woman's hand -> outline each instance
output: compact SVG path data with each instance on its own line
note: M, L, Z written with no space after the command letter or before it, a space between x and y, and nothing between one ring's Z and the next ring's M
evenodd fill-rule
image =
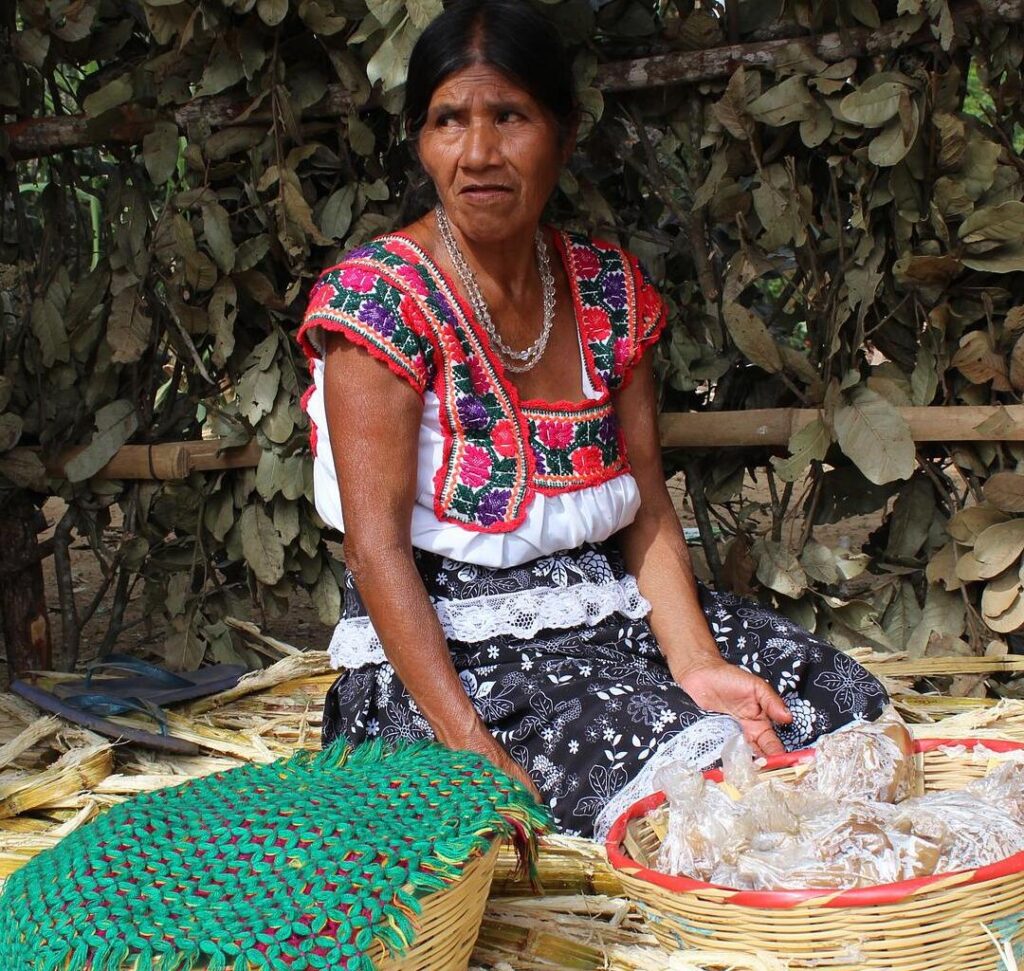
M525 769L515 760L510 755L504 747L496 741L482 721L477 721L468 732L457 732L453 735L442 734L438 739L451 748L476 752L487 758L497 768L510 777L522 783L528 790L538 803L546 805L546 801L542 796Z
M772 725L792 722L792 715L777 692L761 678L733 664L720 660L699 666L676 678L677 682L701 708L730 715L740 723L745 737L757 756L770 756L786 751Z

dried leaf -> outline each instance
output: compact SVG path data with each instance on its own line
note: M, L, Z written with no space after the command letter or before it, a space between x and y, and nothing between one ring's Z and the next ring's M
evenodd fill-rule
M141 295L137 287L128 287L120 292L113 300L107 324L107 341L112 350L111 360L116 363L133 363L139 360L149 345L152 335L152 321L145 311Z
M0 456L0 474L18 488L42 491L46 490L47 476L45 467L37 452L33 449L24 447L16 447Z
M951 363L970 381L975 384L982 384L992 381L994 390L1009 391L1010 387L1005 359L993 350L991 339L987 331L979 330L970 332L961 339L958 351L953 357Z
M723 313L726 326L737 348L753 363L770 373L776 373L784 368L778 347L760 317L748 308L736 303L730 303L725 306Z
M807 587L807 575L794 554L775 541L767 540L759 540L753 546L751 552L757 562L757 578L766 586L785 596L793 598L799 597Z
M991 525L1007 521L1009 517L1004 513L992 505L985 504L967 507L961 510L952 517L947 526L948 532L953 539L962 544L973 546L980 534Z
M1022 582L1017 569L1010 569L991 580L986 586L983 592L981 601L982 613L987 623L991 626L991 621L1012 608L1022 592Z
M249 505L242 511L239 523L242 549L245 561L261 583L272 586L279 582L284 576L284 547L272 521L261 505Z
M817 103L807 88L806 79L799 75L795 75L770 88L748 105L747 110L754 119L774 127L779 127L797 121L804 121L814 116L818 109Z
M957 561L954 543L947 543L929 559L926 569L926 578L931 583L941 583L947 591L957 590L963 585L956 572Z
M777 473L784 481L794 482L806 475L812 462L823 460L831 443L831 438L827 429L820 417L816 417L792 434L788 447L791 455L785 459L773 457L771 461Z
M95 117L113 108L126 103L133 97L134 89L130 75L124 74L107 83L84 99L82 104L85 114L89 117Z
M73 456L65 465L65 475L69 482L80 482L89 479L103 468L138 428L138 414L133 404L125 399L118 399L99 409L95 417L96 430L87 446Z
M1020 560L1021 554L1024 550L1024 519L1014 519L1006 522L993 524L979 534L974 546L973 555L979 564L978 572L981 578L992 578Z
M900 99L907 94L909 90L907 78L894 72L884 72L870 77L862 83L858 89L845 96L840 103L840 118L870 128L878 128L883 126L898 114Z
M160 121L154 124L153 130L144 136L142 146L144 164L149 175L154 184L161 185L168 181L175 171L179 152L179 136L177 124L172 121Z
M869 481L878 485L911 477L915 466L915 447L909 428L899 411L878 394L863 386L857 386L850 395L848 403L840 404L835 413L835 432L840 448L857 466Z
M1008 513L1019 513L1024 512L1024 475L1011 472L998 472L991 476L984 484L983 491L985 499L998 509Z

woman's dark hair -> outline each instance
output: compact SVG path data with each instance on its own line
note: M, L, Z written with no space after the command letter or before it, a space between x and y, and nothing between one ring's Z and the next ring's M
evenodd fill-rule
M473 64L484 64L496 69L518 84L555 116L563 136L567 135L577 118L578 108L570 62L556 28L526 0L455 0L444 12L428 25L412 50L408 69L403 116L407 136L414 140L424 126L433 93L448 77Z

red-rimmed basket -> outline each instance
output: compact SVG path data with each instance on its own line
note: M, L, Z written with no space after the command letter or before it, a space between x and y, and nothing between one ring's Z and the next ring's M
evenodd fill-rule
M670 949L698 948L775 955L794 969L825 968L835 971L1010 971L1001 955L1009 947L1019 962L1024 956L1024 852L987 867L853 890L740 891L654 871L638 861L655 860L660 842L658 819L664 815L665 794L658 792L634 804L613 826L606 844L610 863L663 946ZM929 739L914 743L928 791L957 789L988 773L999 758L988 754L1024 750L1023 743L978 739ZM763 770L779 778L796 777L814 757L813 749L770 758ZM722 774L716 769L706 777L719 782Z

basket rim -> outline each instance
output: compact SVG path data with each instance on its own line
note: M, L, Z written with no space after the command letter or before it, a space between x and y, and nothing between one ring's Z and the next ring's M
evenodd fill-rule
M956 885L978 883L1024 872L1024 852L1018 853L990 865L971 871L948 872L902 881L846 890L813 889L770 891L744 891L680 876L671 876L639 865L629 857L623 846L626 828L630 821L648 814L666 801L665 792L658 791L636 802L617 818L608 835L605 846L610 865L624 875L675 892L723 891L729 895L721 899L722 904L770 909L783 909L811 902L818 906L832 908L846 908L898 903L939 883L950 886L950 877L963 874L964 879L956 881ZM914 742L914 753L925 753L945 747L963 747L970 751L980 746L997 753L1024 750L1024 742L971 737L919 739ZM810 748L768 757L761 771L778 769L813 761L816 750ZM705 771L705 777L716 782L722 780L722 769Z

